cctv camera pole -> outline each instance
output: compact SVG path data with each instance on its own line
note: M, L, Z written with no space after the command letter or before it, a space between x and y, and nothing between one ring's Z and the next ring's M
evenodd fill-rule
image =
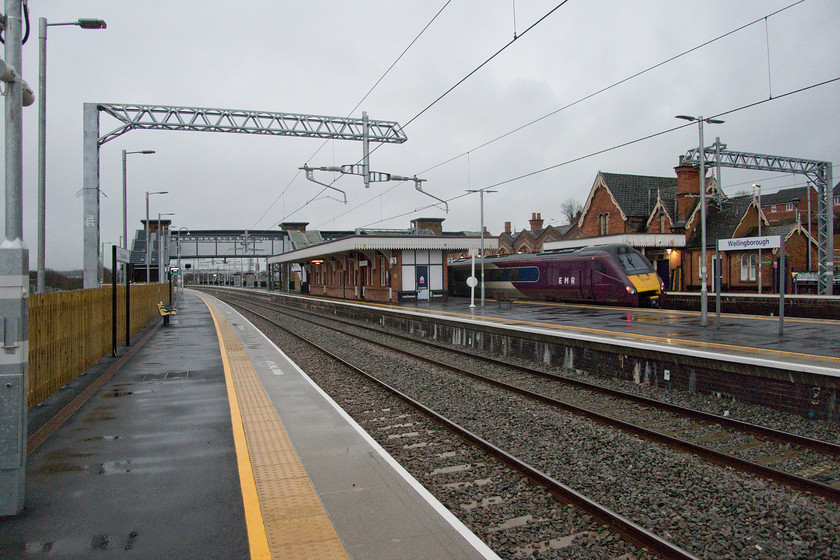
M22 211L22 83L18 78L7 84L5 100L5 205L5 238L0 246L0 305L2 333L0 337L3 348L3 359L0 363L0 458L0 516L17 514L23 509L26 453L28 339L28 318L29 264L28 251L23 242ZM5 61L21 75L21 21L22 7L21 0L5 0Z

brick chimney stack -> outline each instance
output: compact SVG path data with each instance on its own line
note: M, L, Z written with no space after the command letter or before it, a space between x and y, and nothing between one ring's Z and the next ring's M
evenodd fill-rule
M543 220L541 217L541 213L532 213L532 217L529 221L531 232L535 232L542 229L543 224Z
M284 222L280 224L281 229L285 231L294 231L305 232L306 230L306 226L310 223L306 222Z
M675 171L677 175L677 221L686 221L689 217L689 213L699 201L700 190L699 183L699 170L693 166L684 163L681 156L679 166L675 167Z
M506 221L504 225L504 232L507 234L511 234L511 223L510 221Z

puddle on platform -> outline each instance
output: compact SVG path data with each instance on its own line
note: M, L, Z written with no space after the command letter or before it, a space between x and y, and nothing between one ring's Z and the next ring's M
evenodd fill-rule
M102 396L105 398L117 398L130 395L134 393L131 391L121 391L115 390L113 391L108 393L104 393Z
M107 436L93 436L82 440L86 442L101 441L112 441L120 438L118 435L109 435Z
M137 532L133 531L125 536L102 534L87 536L70 537L53 541L33 541L25 544L25 553L30 554L48 553L53 556L59 557L80 556L93 552L98 552L106 550L129 550L133 549L138 536Z
M83 466L79 465L64 463L50 463L32 471L35 474L55 474L73 472L86 472L87 468Z

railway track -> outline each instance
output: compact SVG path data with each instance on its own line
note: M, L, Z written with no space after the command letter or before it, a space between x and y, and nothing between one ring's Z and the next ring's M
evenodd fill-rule
M578 470L590 473L590 479L577 477L578 482L570 485L595 498L588 498L596 503L605 503L607 510L620 511L619 517L624 517L653 535L667 543L673 541L684 544L684 548L691 550L690 554L698 553L698 557L718 558L765 557L784 557L776 555L764 556L760 553L768 547L777 549L781 547L795 548L809 542L820 542L819 546L825 546L820 537L793 538L792 543L772 543L780 537L784 542L784 536L770 538L766 536L757 539L752 530L739 527L750 515L736 515L736 519L727 519L720 527L720 535L714 537L715 531L707 529L718 523L718 512L723 519L732 514L726 510L733 508L738 511L745 511L750 508L739 504L745 496L738 496L746 492L769 492L774 495L767 503L778 503L777 490L743 480L731 481L728 469L714 474L707 470L713 467L700 467L681 457L675 459L673 455L665 454L664 458L655 460L653 468L637 457L638 453L628 450L628 444L636 445L635 441L630 443L611 432L601 432L596 429L596 435L579 436L583 440L572 442L576 445L582 443L594 457L596 462L610 463L613 470L606 474L591 472L592 468L581 457L580 451L567 453L560 442L570 434L574 434L570 439L574 440L579 432L594 430L591 426L585 427L569 420L558 412L551 413L544 410L549 399L540 397L536 403L524 404L520 397L510 397L510 390L497 382L488 389L487 380L482 380L478 386L474 375L470 381L453 381L452 369L461 370L475 368L474 357L459 356L460 364L431 364L427 361L422 369L441 371L445 368L449 377L442 381L441 374L418 370L417 366L402 366L402 360L392 357L380 362L372 371L383 372L403 367L411 368L414 373L389 385L402 394L412 393L412 399L433 402L443 394L449 395L460 394L460 404L456 406L445 403L434 405L435 409L455 406L449 414L438 412L444 416L451 415L456 418L460 417L466 431L461 437L471 438L465 433L471 433L477 438L476 442L484 441L487 445L500 450L505 449L508 455L525 458L519 460L529 465L535 465L536 474L529 475L542 482L553 481L564 483L568 471ZM636 478L638 468L651 470L676 487L671 489L661 488L648 492L646 485L662 484L645 474L634 487L627 487L623 478ZM687 503L682 507L675 507L670 501L681 502L688 496L692 498L698 494L707 494L706 486L727 488L733 484L738 488L735 494L726 494L729 490L712 492L712 497L704 497L705 507ZM326 337L328 345L359 352L360 342L343 342L345 336L356 336L356 334L336 334L318 334L319 337ZM467 501L478 511L498 508L493 499L499 499L503 502L513 501L514 497L498 498L491 495ZM828 506L828 512L808 513L809 518L839 515L836 507L821 503L812 504L817 509ZM495 432L501 430L500 425L508 421L520 426L518 432L501 435ZM531 383L534 373L517 370L514 374L518 379L516 384ZM672 474L663 464L676 460L679 470L690 464L690 468L686 467L686 474ZM689 535L692 529L696 532L712 534L695 543ZM565 534L601 535L598 531L584 530L572 530ZM541 539L539 546L547 547L558 546L557 539ZM352 407L357 395L351 394L341 403L344 408ZM398 344L403 351L416 344L416 341L401 340ZM621 526L620 522L607 520L599 514L596 518L612 527ZM392 343L388 349L380 347L377 351L393 357L395 349ZM428 354L443 351L424 347L413 353ZM521 551L535 548L526 542L518 544L514 549ZM293 318L283 320L300 325L301 314L296 311ZM782 502L797 501L796 494L786 494ZM544 378L539 382L557 386L557 379ZM305 337L311 338L319 328L308 327ZM767 521L759 519L753 522L759 524L758 534L763 535L767 532L759 527ZM534 420L508 420L520 416L534 415ZM248 300L237 305L250 307L253 313L254 301ZM496 532L485 531L486 540L491 543ZM497 531L507 523L512 523L513 516L496 526ZM473 487L477 484L475 478L472 482L452 483ZM534 519L523 522L528 529L533 529ZM541 519L550 519L558 517L556 513L544 515ZM615 470L615 465L624 462L628 468ZM658 550L653 543L645 542L645 546L652 550ZM598 448L592 443L598 439L607 439L606 443L600 441ZM400 426L399 420L391 420L389 426ZM398 441L411 432L396 434ZM429 389L446 382L445 389L442 385L439 390ZM627 537L639 544L641 537ZM666 557L685 557L681 556L666 556L680 552L665 552ZM371 410L362 410L358 413L363 417ZM277 321L260 313L266 321ZM784 525L789 522L774 522L774 526ZM494 423L491 411L495 411L497 418ZM272 307L270 313L274 314L280 311ZM481 401L475 402L476 395L481 395ZM566 455L564 460L555 459L561 455ZM399 378L399 373L389 373L394 377ZM793 533L802 533L801 528L797 528ZM455 509L465 506L455 503ZM504 368L510 369L510 364L504 364ZM418 399L417 394L426 394ZM447 492L456 490L444 490L444 497ZM610 451L612 446L617 452ZM764 497L755 501L762 502ZM472 423L475 427L466 427ZM809 503L806 509L813 507ZM522 519L529 517L523 514ZM518 387L520 395L523 391ZM705 538L712 539L708 543ZM789 557L797 557L798 553ZM612 557L620 557L614 553ZM367 406L372 410L376 407Z
M363 330L355 323L330 316L329 323L339 323L357 331L375 332L400 341L401 347L386 343L359 332L351 334L369 342L485 382L650 440L692 453L717 464L760 476L840 503L840 445L700 411L562 376L558 374L520 365L392 332L386 332L366 326ZM298 309L292 310L264 302L258 303L239 297L238 300L269 310L295 314L337 332L348 332L329 324L319 315ZM468 360L469 370L462 362L454 364L450 356ZM486 374L485 364L498 369Z

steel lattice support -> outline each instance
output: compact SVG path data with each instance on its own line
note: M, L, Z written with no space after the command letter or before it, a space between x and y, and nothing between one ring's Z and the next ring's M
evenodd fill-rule
M98 287L100 238L99 221L99 147L131 130L170 130L200 132L218 132L363 141L365 145L365 160L367 160L367 146L369 142L390 143L403 143L408 139L397 122L369 120L365 113L362 118L347 118L272 112L171 106L84 103L84 288ZM101 136L99 132L99 112L103 112L122 122L121 126Z
M99 144L103 144L133 129L221 132L332 139L363 140L365 119L322 116L274 112L185 107L145 105L99 104L98 109L122 122L122 126L100 137ZM368 120L367 124L369 141L384 143L403 143L408 139L397 122Z
M819 269L819 294L832 295L834 277L833 246L833 190L832 163L828 162L781 156L729 151L724 144L719 152L719 161L709 162L727 167L798 174L805 175L817 188L818 265ZM699 149L695 148L688 151L682 160L687 163L699 164ZM705 153L710 155L715 153L715 146L705 148Z

